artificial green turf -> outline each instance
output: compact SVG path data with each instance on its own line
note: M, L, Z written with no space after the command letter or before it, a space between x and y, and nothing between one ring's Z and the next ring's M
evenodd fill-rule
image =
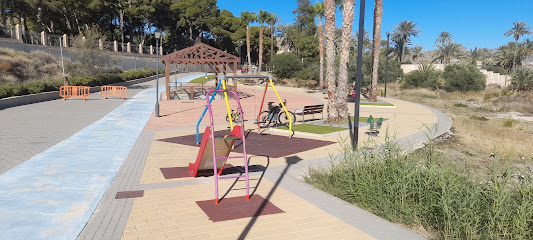
M336 132L345 130L348 128L336 127L319 125L305 124L299 124L297 125L293 125L292 128L295 131L312 133L319 134L324 134ZM276 127L279 129L286 129L288 128L283 126L281 127Z
M367 121L369 117L359 117L359 122L367 122ZM352 116L350 116L350 121L353 121L354 119L354 117ZM387 118L383 118L383 121L389 120ZM378 120L380 118L378 117L379 118L374 118L374 120Z
M189 83L203 83L213 80L215 77L215 75L208 75L207 78L205 76L199 77L190 81Z

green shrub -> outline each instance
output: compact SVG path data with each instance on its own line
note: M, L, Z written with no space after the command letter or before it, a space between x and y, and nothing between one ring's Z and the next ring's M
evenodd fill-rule
M402 88L418 88L420 87L432 89L434 90L442 88L444 86L444 82L441 77L442 71L436 69L430 65L421 65L418 70L413 71L406 74L403 80Z
M445 80L445 90L450 92L457 91L465 92L470 91L479 91L485 89L486 85L486 77L475 66L464 64L452 64L446 66L444 70L443 76Z
M90 76L76 76L69 78L69 84L75 86L88 86L92 87L111 84L151 76L155 74L155 69L146 68L142 69L129 71L119 74L105 74ZM0 85L0 99L10 97L52 91L56 91L63 85L63 81L33 81L22 84L10 84Z
M296 72L294 76L296 78L304 80L319 80L319 65L317 64L308 64L306 67Z
M506 120L505 121L503 125L504 127L508 127L509 128L513 127L514 123L514 119L510 118L509 118Z
M456 107L466 107L468 106L462 103L458 103L453 105Z
M297 71L301 70L303 68L301 60L295 54L291 53L283 53L275 55L270 63L269 62L270 66L273 70L274 75L279 78L284 79L291 78L295 77Z
M513 90L522 91L528 91L533 90L533 69L524 67L516 69L516 71L512 74L511 83L511 87Z

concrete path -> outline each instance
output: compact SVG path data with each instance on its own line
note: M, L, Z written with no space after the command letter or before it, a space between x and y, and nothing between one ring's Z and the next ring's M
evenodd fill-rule
M61 142L10 170L0 175L0 206L2 206L0 217L1 238L10 239L71 239L76 238L94 211L98 203L150 117L152 113L155 101L155 88L140 91L113 111L94 123ZM87 112L75 112L76 115L92 114L87 108L99 106L83 106ZM185 82L201 75L197 74L182 78ZM30 111L33 106L29 105L26 110ZM58 101L52 101L51 105L58 104Z

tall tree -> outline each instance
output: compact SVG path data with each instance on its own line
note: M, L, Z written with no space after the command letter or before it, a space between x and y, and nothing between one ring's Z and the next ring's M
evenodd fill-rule
M378 76L379 60L380 52L381 34L381 30L383 10L383 4L382 0L375 0L374 11L373 34L373 55L372 80L370 96L370 102L377 102L377 90Z
M267 23L269 19L270 15L267 11L265 11L259 10L258 15L258 21L260 25L259 45L259 58L258 69L258 73L260 73L262 69L263 57L263 30L265 23Z
M271 59L273 59L274 53L274 36L276 32L276 28L281 18L274 13L271 13L269 17L269 18L268 22L267 22L271 29Z
M398 25L394 26L395 29L393 33L393 39L396 39L400 46L399 45L401 52L399 58L400 63L401 63L404 55L405 55L405 51L406 47L410 42L410 38L412 37L416 37L421 32L416 28L418 28L417 24L412 21L408 21L404 20L405 21L401 21Z
M504 35L507 37L512 36L515 41L515 45L513 61L513 72L516 68L516 57L518 49L518 41L521 36L531 34L531 28L527 27L527 23L523 21L520 22L516 21L517 22L513 22L513 28L510 29L506 31Z
M447 31L442 31L438 36L435 42L436 43L440 43L441 45L442 46L447 45L445 44L449 43L453 42L452 37L452 35Z
M319 65L320 63L319 70L319 85L321 88L325 86L324 79L324 45L322 24L322 20L324 17L324 3L318 3L314 5L314 12L317 19L318 24L318 28L319 50Z
M324 0L325 19L326 45L326 75L328 90L328 98L327 113L328 117L327 121L338 121L338 112L336 111L335 102L336 80L336 75L334 67L335 55L335 12L336 6L334 0Z
M453 43L448 43L443 46L439 45L435 45L437 48L437 52L435 53L436 55L433 61L438 60L439 60L444 63L448 64L450 63L452 58L456 58L458 59L462 57L463 53L463 48L464 48L461 44L455 43L451 42Z
M483 61L488 57L490 53L489 53L488 49L484 48L479 48L475 47L474 49L470 49L467 53L466 56L469 61L471 64L476 66L478 61Z
M412 50L412 59L413 63L419 58L424 56L423 52L422 54L423 47L419 45L415 46Z
M241 13L241 18L243 23L246 24L246 34L247 52L248 64L247 72L248 74L251 69L251 65L250 46L250 31L249 24L254 22L257 21L257 17L255 13L246 11L242 12Z
M351 34L354 16L354 10L355 0L345 0L343 3L343 14L342 35L341 50L340 55L339 72L337 82L336 100L335 105L338 113L339 119L348 119L347 97L349 92L348 81L348 72L349 54L351 38Z

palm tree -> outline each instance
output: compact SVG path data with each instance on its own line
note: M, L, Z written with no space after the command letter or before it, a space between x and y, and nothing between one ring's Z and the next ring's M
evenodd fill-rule
M319 48L319 53L320 67L319 86L322 87L324 86L324 62L323 64L324 58L324 46L322 23L322 19L324 16L324 3L318 3L313 6L314 8L314 13L317 19L318 23L318 28Z
M525 48L519 46L517 47L515 42L509 42L508 44L498 47L497 51L495 55L495 63L509 70L510 73L510 70L514 69L515 63L517 64L515 65L520 65L521 61L525 58L527 53Z
M461 58L462 56L462 48L463 48L461 44L453 43L447 43L445 46L435 45L437 48L436 56L433 61L438 60L445 63L450 63L452 58Z
M510 29L503 34L507 37L512 36L515 41L515 47L513 61L513 71L514 71L516 64L516 58L518 47L518 41L521 36L531 34L531 28L527 27L527 23L523 21L520 22L516 21L517 22L513 22L513 28Z
M326 57L326 75L328 90L328 100L327 109L328 121L338 121L338 115L335 106L335 98L334 94L336 90L336 76L334 67L335 63L335 42L334 44L335 36L335 11L336 9L335 0L324 0L325 19Z
M452 36L449 32L445 31L442 31L438 36L435 42L436 43L440 43L442 47L448 43L453 43Z
M393 39L396 39L400 46L399 45L401 52L399 58L401 64L402 59L405 54L406 45L407 46L410 42L410 38L413 37L417 37L420 32L417 28L417 24L412 21L408 21L404 20L405 21L401 21L398 25L394 26L395 29L393 33Z
M271 14L266 11L259 10L258 15L258 21L260 25L259 44L259 60L258 73L260 73L262 68L263 56L263 30L264 24L268 22L270 15Z
M337 81L338 87L336 94L336 107L339 116L339 120L348 118L347 98L349 92L348 81L348 71L349 53L351 38L351 34L354 16L354 10L355 0L345 0L343 3L343 11L342 38L341 47L339 68L339 72Z
M280 21L280 17L275 14L276 13L271 13L267 22L271 29L271 59L273 58L274 54L274 36L276 32L276 27L277 25Z
M382 0L375 0L374 12L373 33L373 53L372 76L372 80L370 96L370 102L377 102L377 95L378 73L379 62L381 35L381 30L383 10L383 4Z
M419 45L415 46L412 50L412 61L414 62L419 58L423 57L425 55L422 53L423 47Z
M483 61L488 58L490 54L487 48L479 48L475 47L474 49L470 49L466 54L466 58L468 59L471 64L477 66L477 62L479 61Z
M241 13L241 18L244 24L245 22L246 26L246 36L247 48L247 52L248 64L247 73L249 73L251 69L251 65L250 48L250 37L249 24L253 22L257 21L257 17L255 13L246 11L242 12Z

